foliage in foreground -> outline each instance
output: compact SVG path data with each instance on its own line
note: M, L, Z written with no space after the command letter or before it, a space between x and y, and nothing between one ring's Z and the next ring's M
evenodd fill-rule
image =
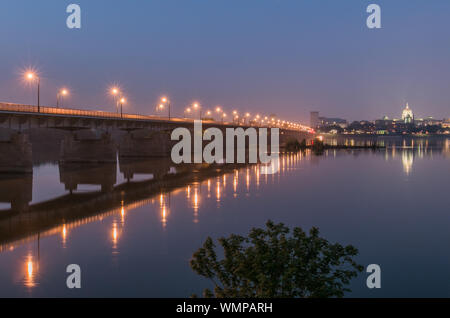
M344 293L351 290L346 287L357 274L364 268L354 262L353 257L358 254L358 250L351 245L345 246L330 243L325 239L320 237L318 228L312 228L308 234L298 227L294 228L291 235L289 229L283 223L278 224L268 221L265 229L253 228L247 237L232 235L227 238L219 238L218 242L223 248L224 258L219 261L212 238L208 237L202 247L194 253L190 263L193 270L198 274L210 279L215 284L214 293L207 289L203 292L203 297L343 297Z

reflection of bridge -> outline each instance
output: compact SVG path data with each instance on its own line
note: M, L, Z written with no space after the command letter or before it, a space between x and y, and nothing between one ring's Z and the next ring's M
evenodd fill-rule
M7 136L0 136L0 171L14 172L31 172L31 146L26 134L20 133L25 130L34 128L57 129L71 132L63 141L61 145L61 160L68 162L115 162L118 147L120 157L164 157L170 154L171 147L170 132L177 127L185 127L193 131L193 119L167 118L154 116L127 114L119 114L110 112L42 107L4 103L0 103L0 128L6 128L9 133L2 133ZM311 138L307 127L295 128L291 125L283 124L280 127L280 145L293 138L299 141ZM206 129L213 126L222 129L238 127L246 128L251 126L233 122L219 122L208 120L203 120L203 128ZM119 142L117 147L111 136L111 131L125 131L126 133Z
M71 163L59 162L59 173L60 181L64 186L65 190L71 194L76 193L80 185L99 186L99 192L107 193L114 191L114 187L117 182L117 164L107 163L100 164L88 163ZM32 200L32 192L33 176L30 174L0 174L0 201L12 204L9 212L0 210L0 216L10 213L21 212L27 212L30 208L29 204ZM169 158L151 158L146 160L134 161L122 159L119 165L119 169L123 176L128 182L132 181L135 175L142 174L152 176L146 179L159 180L174 173L182 171L188 166L178 165L175 169Z
M90 164L68 163L60 163L59 166L60 178L60 182L65 185L65 190L67 190L71 193L77 190L79 185L100 185L101 189L101 192L107 192L112 190L117 179L117 171L116 164Z
M93 184L102 185L102 189L108 191L78 192L64 195L45 202L28 205L31 198L31 177L25 176L0 183L0 189L14 187L19 192L25 191L26 198L19 198L20 203L13 203L11 209L0 211L0 252L12 242L33 237L39 233L51 233L54 228L63 225L77 224L98 216L105 216L118 211L123 207L134 207L145 203L155 195L188 185L194 181L202 181L230 171L237 168L237 165L226 165L217 170L217 166L195 165L178 165L175 172L170 167L169 160L156 159L134 164L129 162L119 167L126 177L139 173L153 174L153 179L136 182L127 182L116 186L115 174L111 177L105 174L112 172L111 164L103 164L82 169L78 167L68 167L60 164L60 179L67 189L75 188L80 184ZM0 200L16 199L14 192L9 191L11 198L0 197Z
M4 202L11 203L11 210L18 211L25 210L28 208L28 204L32 201L32 175L25 175L16 176L12 175L0 175L0 202Z

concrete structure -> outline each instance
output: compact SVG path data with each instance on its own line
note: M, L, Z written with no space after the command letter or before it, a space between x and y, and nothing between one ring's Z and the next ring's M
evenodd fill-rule
M311 111L310 116L310 124L311 128L316 129L319 124L319 112L317 111Z
M107 132L103 132L100 137L82 138L81 139L77 133L72 133L64 139L61 145L61 153L60 157L62 162L83 163L95 163L116 162L116 146L111 137L111 134Z
M67 163L96 163L115 162L117 151L121 157L164 157L169 156L173 143L170 139L170 133L174 128L185 127L192 130L194 119L167 118L162 117L132 114L121 114L110 112L55 108L51 107L22 105L7 103L0 103L0 128L6 129L9 133L9 137L0 139L0 165L0 171L31 172L32 153L30 144L24 130L35 128L57 129L71 132L62 142L60 160ZM308 140L312 138L309 127L295 128L284 124L280 127L280 148L288 140L294 138L300 142L304 139ZM251 126L228 122L217 122L209 120L203 120L203 128L217 127L223 130L227 128L241 127L245 129ZM121 141L115 143L110 135L115 131L125 132Z
M171 149L173 143L170 138L170 130L153 131L149 129L141 129L143 130L129 131L121 140L119 146L119 153L120 157L166 157L170 155Z
M33 174L19 175L9 174L7 175L0 175L0 203L10 203L12 211L16 212L27 211L32 200Z
M0 173L32 173L32 148L27 135L20 133L11 133L8 140L0 141Z

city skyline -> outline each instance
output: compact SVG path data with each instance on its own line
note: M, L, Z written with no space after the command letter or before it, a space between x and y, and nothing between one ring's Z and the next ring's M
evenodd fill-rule
M106 90L113 84L120 85L128 95L127 112L153 114L161 95L171 96L174 114L180 116L186 106L195 101L211 106L220 105L229 109L237 108L250 112L275 113L281 118L291 118L308 124L310 110L351 120L375 119L384 115L393 116L408 101L416 113L441 119L448 117L450 94L445 88L448 79L450 45L445 40L449 3L442 1L426 4L416 1L378 1L383 10L383 28L378 30L368 30L365 24L367 1L358 4L326 1L322 4L288 1L281 4L265 1L240 3L233 6L220 3L184 3L177 1L142 3L138 12L133 7L118 3L79 1L83 14L83 26L79 31L65 28L65 3L48 2L40 4L39 9L26 11L28 0L1 4L0 36L7 45L3 48L0 81L1 101L35 104L35 90L20 84L20 72L29 67L37 68L42 77L42 103L46 105L56 104L58 90L66 86L72 94L63 102L69 107L108 110L115 108ZM165 12L171 12L171 19L166 18Z
M395 120L400 121L404 119L403 115L405 108L410 108L411 111L413 111L414 106L410 106L410 102L407 102L399 108L396 113L388 114L381 114L376 118L362 118L349 121L349 122L354 121L374 121L382 119L391 120ZM450 120L450 114L441 118L434 116L431 114L418 114L414 112L414 119L418 120L425 119L446 120ZM328 114L324 114L318 110L312 110L310 113L317 113L320 118L333 118L347 120L341 116L337 114L335 116L331 116Z

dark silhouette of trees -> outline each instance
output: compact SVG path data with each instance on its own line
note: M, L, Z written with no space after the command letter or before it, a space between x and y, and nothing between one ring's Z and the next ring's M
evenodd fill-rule
M345 246L338 244L332 244L320 236L318 228L313 228L307 233L298 227L294 228L291 235L289 229L283 223L278 224L268 221L265 229L256 228L252 229L247 237L236 235L231 235L227 238L219 238L218 242L222 246L224 254L223 259L218 259L215 245L209 236L203 246L193 254L190 264L193 270L198 274L210 279L215 285L214 290L204 289L203 297L332 297L343 297L344 293L350 291L347 286L353 278L364 268L352 259L359 253L357 249L351 245Z

